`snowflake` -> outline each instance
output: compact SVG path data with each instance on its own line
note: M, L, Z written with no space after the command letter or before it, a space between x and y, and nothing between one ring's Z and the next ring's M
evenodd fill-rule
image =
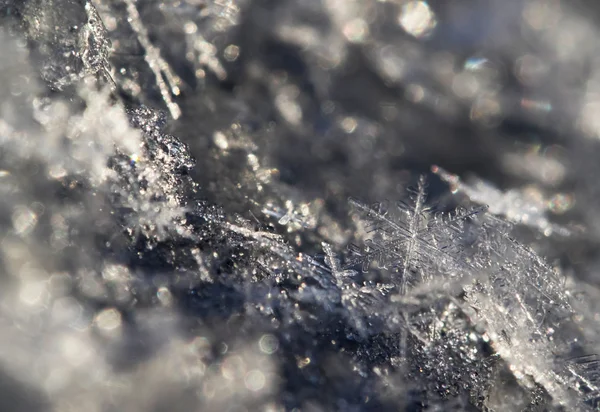
M572 311L562 277L536 253L510 236L512 224L485 213L487 206L460 208L450 213L441 212L427 203L425 178L421 177L416 189L409 189L408 200L397 202L396 213L380 203L370 207L353 199L349 201L359 217L357 221L367 235L362 245L350 244L345 266L341 266L331 257L326 260L334 278L341 282L348 276L347 270L360 265L364 274L376 269L388 272L399 296L395 317L399 326L399 346L401 359L410 359L412 352L436 347L427 336L415 330L410 301L420 295L439 295L439 299L447 299L484 331L485 340L489 339L496 354L508 364L517 380L527 386L522 377L529 377L555 400L570 406L579 405L580 400L566 401L573 398L564 389L566 383L576 378L581 387L592 388L586 375L577 375L574 367L564 367L564 363L556 361L556 355L565 356L569 350L565 343L556 340L555 336L566 336ZM458 279L462 291L458 294L442 290ZM451 331L462 340L467 330ZM441 279L442 291L436 292L436 279ZM417 300L416 307L426 304ZM418 294L413 292L420 286Z
M462 257L468 234L468 222L486 210L486 207L476 207L468 209L458 209L452 213L440 213L433 207L426 205L426 179L422 176L416 189L409 189L409 198L405 201L397 202L397 208L400 212L396 217L381 204L369 207L353 199L349 199L351 204L360 216L360 220L369 236L361 246L352 243L349 247L349 256L347 267L361 265L363 272L367 272L375 265L382 269L387 269L399 276L399 293L403 296L411 283L427 281L432 273L442 271L447 273L454 272L458 273L464 264Z

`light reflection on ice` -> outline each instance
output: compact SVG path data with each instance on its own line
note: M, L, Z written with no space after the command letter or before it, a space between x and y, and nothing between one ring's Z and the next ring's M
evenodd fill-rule
M429 6L426 1L411 1L403 6L399 18L399 23L406 32L417 38L425 37L430 34L437 24L436 17L435 15Z

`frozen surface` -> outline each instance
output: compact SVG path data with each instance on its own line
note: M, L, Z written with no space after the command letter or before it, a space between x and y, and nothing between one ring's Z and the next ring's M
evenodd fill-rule
M599 170L598 7L595 3L525 0L450 1L132 0L0 0L0 411L365 411L587 411L600 404L600 260Z

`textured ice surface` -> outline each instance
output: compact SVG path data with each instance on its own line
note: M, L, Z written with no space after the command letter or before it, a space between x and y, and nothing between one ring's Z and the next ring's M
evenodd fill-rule
M598 112L597 6L590 2L524 1L270 1L0 0L0 410L41 411L407 410L572 411L597 409L599 400L598 247Z

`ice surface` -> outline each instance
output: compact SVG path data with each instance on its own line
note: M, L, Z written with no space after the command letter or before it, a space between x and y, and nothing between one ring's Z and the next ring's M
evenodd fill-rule
M599 403L598 245L597 177L598 123L596 4L536 1L440 2L410 1L270 1L0 0L0 327L0 409L38 411L406 410L557 411L593 410Z

